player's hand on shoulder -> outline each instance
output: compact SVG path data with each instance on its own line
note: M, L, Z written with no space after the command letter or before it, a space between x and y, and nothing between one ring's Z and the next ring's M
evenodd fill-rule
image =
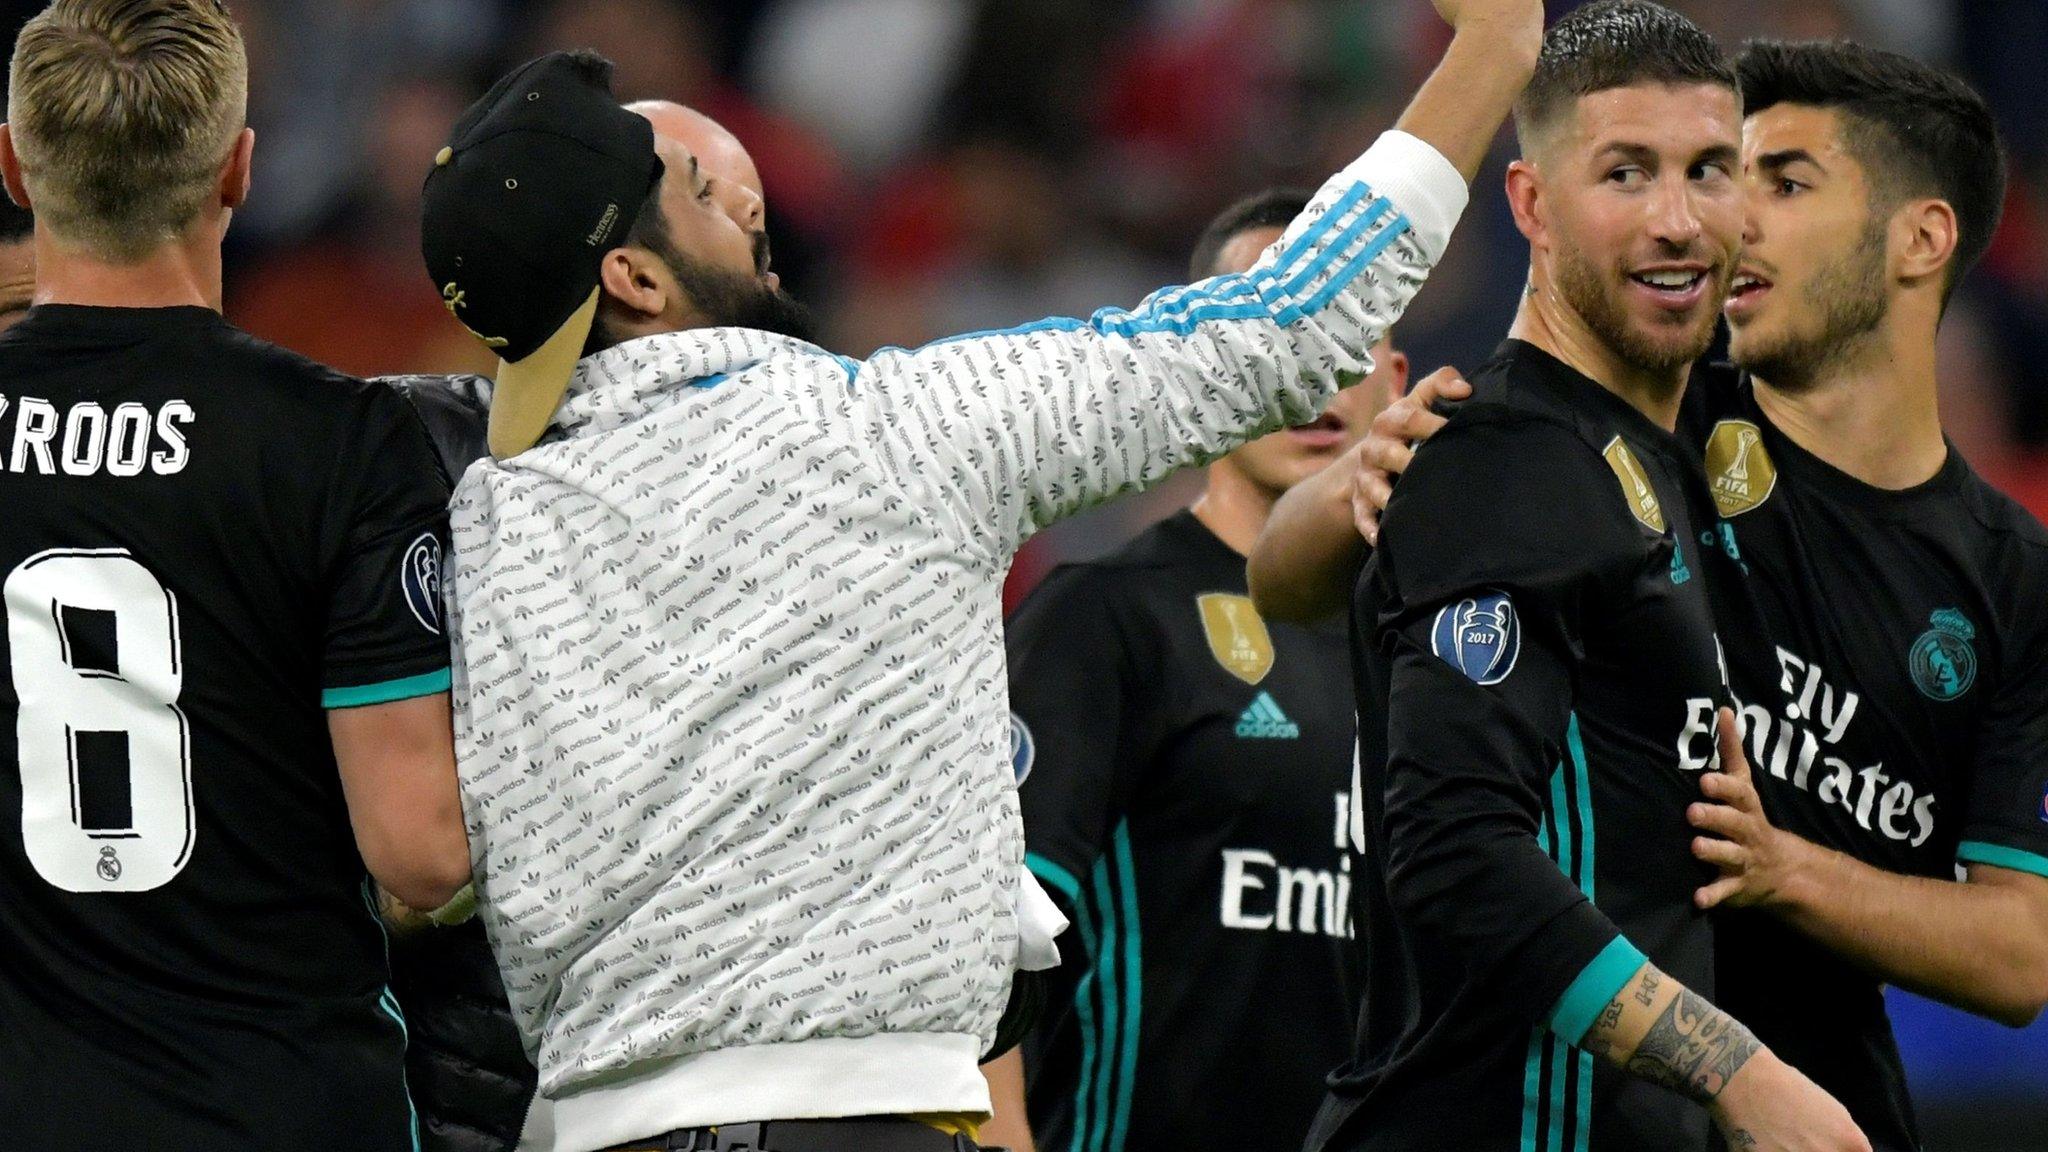
M1870 1143L1841 1104L1802 1073L1764 1049L1735 1072L1709 1108L1732 1152L1872 1152Z
M1406 470L1413 457L1413 447L1435 435L1448 421L1432 409L1438 400L1461 400L1471 395L1471 387L1454 367L1444 367L1431 374L1407 394L1380 412L1373 421L1366 438L1349 453L1346 465L1352 469L1350 493L1354 525L1368 543L1377 545L1380 515L1391 498L1394 478Z

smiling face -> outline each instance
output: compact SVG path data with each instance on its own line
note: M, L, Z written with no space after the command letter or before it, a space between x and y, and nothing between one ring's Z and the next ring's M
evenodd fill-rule
M1888 214L1875 210L1868 176L1847 145L1840 111L1779 103L1750 118L1745 126L1743 161L1748 223L1745 254L1725 310L1731 327L1730 351L1737 363L1776 386L1793 387L1816 378L1831 360L1854 354L1866 336L1880 330L1890 310Z
M1711 343L1717 313L1734 271L1742 232L1742 205L1736 177L1740 136L1739 102L1734 91L1720 85L1647 83L1598 91L1578 99L1575 106L1518 167L1509 184L1519 219L1560 298L1598 340L1624 362L1643 372L1667 373L1698 359Z

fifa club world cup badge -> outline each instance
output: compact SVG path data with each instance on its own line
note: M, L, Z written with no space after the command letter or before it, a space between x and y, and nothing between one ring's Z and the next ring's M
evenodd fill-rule
M1603 456L1620 483L1630 511L1643 525L1660 534L1666 531L1666 521L1652 483L1638 458L1620 436L1615 436L1603 450Z
M1932 612L1930 619L1932 627L1916 640L1909 651L1909 668L1916 687L1929 698L1946 702L1962 696L1973 685L1977 670L1977 658L1972 645L1975 635L1974 626L1955 608L1943 608Z
M1724 420L1717 424L1710 435L1705 452L1706 465L1717 510L1724 517L1731 517L1758 507L1773 493L1777 476L1774 465L1764 447L1760 427L1748 421Z
M1483 687L1502 683L1512 671L1519 654L1520 639L1519 618L1508 595L1492 591L1476 597L1469 597L1446 605L1436 614L1430 642L1434 653Z
M1212 656L1224 670L1248 684L1257 685L1270 672L1275 660L1273 644L1263 619L1248 596L1209 592L1197 597L1197 605Z

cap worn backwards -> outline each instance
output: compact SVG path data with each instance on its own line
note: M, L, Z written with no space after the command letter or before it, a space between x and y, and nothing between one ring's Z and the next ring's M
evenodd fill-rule
M566 389L597 312L601 258L624 237L663 173L648 120L621 107L609 88L610 64L592 52L556 52L529 62L502 78L457 121L423 188L422 245L428 271L454 317L501 357L489 420L490 451L500 458L524 452L543 435Z

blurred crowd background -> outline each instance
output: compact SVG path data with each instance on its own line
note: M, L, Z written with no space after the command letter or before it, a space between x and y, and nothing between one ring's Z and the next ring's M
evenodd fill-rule
M1314 185L1390 123L1447 37L1426 0L233 0L249 38L257 148L255 195L230 236L227 314L253 332L357 374L487 369L489 362L446 314L417 254L419 183L457 115L503 68L552 48L593 46L615 61L618 95L678 99L718 117L750 147L765 180L775 260L786 286L822 313L828 346L848 354L1137 301L1154 287L1183 280L1187 250L1202 224L1224 204L1270 183ZM1974 465L2048 517L2048 261L2048 0L1672 0L1733 47L1747 37L1853 37L1957 67L1984 91L2003 122L2016 161L2003 230L1943 330L1942 394L1948 431ZM2048 1149L2048 1024L2017 1034L1900 996L1900 1026L1935 1152ZM1505 331L1524 272L1524 251L1499 195L1504 139L1445 262L1396 334L1420 376L1442 364L1477 366ZM1020 559L1013 594L1060 559L1104 550L1193 494L1186 476L1158 493L1112 506L1045 535ZM41 4L1 2L9 33Z

